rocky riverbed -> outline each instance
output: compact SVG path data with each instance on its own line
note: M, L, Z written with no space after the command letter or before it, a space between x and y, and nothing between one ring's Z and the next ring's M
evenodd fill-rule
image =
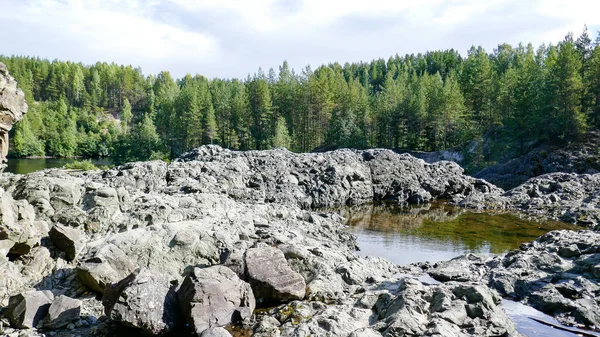
M452 335L507 336L518 335L511 320L503 312L499 294L522 300L553 314L566 323L577 323L593 329L598 325L597 313L598 247L594 231L566 232L553 240L542 238L516 253L483 261L466 258L459 263L470 271L452 272L454 261L445 269L440 266L400 267L380 258L357 256L355 237L346 231L340 215L312 210L317 207L330 207L384 200L400 203L424 203L441 198L465 207L502 209L523 208L535 213L555 204L557 218L574 209L593 216L593 210L584 207L594 188L569 193L567 187L547 189L543 177L508 193L484 181L466 176L458 165L448 162L431 163L387 150L342 150L318 154L296 154L283 150L236 152L206 145L182 156L170 165L159 161L127 164L107 171L48 170L25 175L0 175L2 223L0 227L0 335L58 336L85 335L103 336L138 333L156 335L191 333L203 336L228 336L223 327L239 326L257 336L355 336ZM446 282L431 285L405 273L428 272ZM567 186L590 177L572 175L557 183Z

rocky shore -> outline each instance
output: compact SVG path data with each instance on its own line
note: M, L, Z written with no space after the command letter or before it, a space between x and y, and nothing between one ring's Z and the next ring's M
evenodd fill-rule
M147 334L162 335L183 329L199 335L217 336L221 327L236 324L263 336L287 336L330 335L334 336L421 335L516 335L514 326L501 309L499 297L485 285L466 284L427 285L411 277L399 276L400 268L384 260L357 256L355 238L345 230L339 215L311 211L313 207L358 204L375 200L393 200L397 202L424 202L447 197L459 202L472 198L497 197L502 191L480 180L462 175L462 169L453 163L426 164L416 158L383 150L363 151L341 150L323 154L294 154L284 150L236 152L205 145L171 164L160 162L132 163L106 171L47 170L26 175L3 174L0 179L2 222L0 229L1 269L6 271L0 281L3 333L7 335L113 335L125 327Z
M600 325L600 234L591 230L552 232L502 257L463 256L443 263L397 266L381 258L358 256L356 238L344 229L342 216L318 209L383 201L404 204L424 204L438 200L473 209L520 210L534 216L559 219L591 228L598 225L600 174L554 173L534 178L507 192L483 180L465 175L459 165L445 161L429 164L420 159L388 150L339 150L325 153L295 154L283 149L241 152L203 145L169 164L159 161L131 163L104 171L47 170L26 175L0 174L0 336L207 336L338 336L361 337L384 336L518 336L515 326L502 309L501 296L528 303L567 324L597 330ZM0 150L0 160L6 155L8 131L28 109L14 81L0 63ZM421 274L428 273L441 283L423 281Z
M484 181L464 175L458 165L448 162L429 164L410 156L386 150L342 150L317 154L296 154L283 150L237 152L205 145L168 164L159 161L131 163L105 171L47 170L26 175L1 174L0 268L4 271L0 280L0 334L11 336L61 336L82 335L107 336L137 333L155 335L188 333L204 336L227 336L235 325L259 336L358 336L449 335L508 336L519 335L501 307L500 295L522 300L569 323L593 329L598 326L598 233L588 231L551 233L517 252L488 259L467 257L436 266L412 267L411 271L428 272L444 284L429 284L405 273L406 269L382 259L356 256L356 239L344 229L341 216L313 209L385 200L401 203L424 203L441 198L466 207L506 209L516 207L539 213L554 204L558 219L566 214L588 214L592 220L595 209L584 207L595 191L589 182L594 176L565 175L560 181L553 176L541 177L507 193ZM547 188L548 181L555 181L558 186Z

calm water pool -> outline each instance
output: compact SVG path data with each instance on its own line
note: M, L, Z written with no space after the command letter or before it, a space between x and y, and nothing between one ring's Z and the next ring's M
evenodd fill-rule
M503 254L552 230L563 229L581 229L574 225L558 222L530 221L516 214L506 213L476 213L445 204L434 204L417 207L402 207L384 204L343 208L336 211L347 218L348 229L357 235L361 255L376 256L383 257L397 264L407 264L427 261L434 262L451 259L467 253L494 254ZM515 323L519 332L527 336L570 337L581 335L559 330L532 320L531 316L553 324L560 325L555 319L521 303L503 300L503 306L506 313ZM423 275L427 282L438 283L427 275ZM589 335L600 336L592 332L586 331Z
M397 264L407 264L426 261L433 262L447 260L468 253L493 254L502 254L519 247L522 243L530 241L552 230L561 229L581 229L568 223L531 221L512 213L476 213L445 204L432 204L427 206L415 207L401 207L394 205L370 205L344 208L337 211L347 219L349 230L357 235L361 255L381 256Z

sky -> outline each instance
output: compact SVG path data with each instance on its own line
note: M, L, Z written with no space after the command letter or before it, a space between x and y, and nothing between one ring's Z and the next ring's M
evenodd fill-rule
M277 69L285 59L298 72L309 64L313 69L322 64L367 61L379 58L453 48L465 56L471 45L482 46L489 52L502 43L532 43L537 46L543 43L558 43L570 30L578 37L586 24L594 38L600 28L600 1L593 0L310 0L0 0L0 54L33 56L92 64L98 61L140 66L146 75L166 70L179 79L187 73L224 78L244 78L261 67L266 71L271 67Z

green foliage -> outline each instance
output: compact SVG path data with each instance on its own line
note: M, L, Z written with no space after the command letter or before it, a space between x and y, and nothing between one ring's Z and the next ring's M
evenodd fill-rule
M169 159L203 144L219 144L227 148L247 150L282 146L294 151L310 151L318 147L384 147L428 151L464 148L474 168L527 151L527 145L540 141L578 137L589 126L600 127L600 45L593 44L585 28L577 40L570 34L556 46L543 45L536 50L530 45L500 45L490 54L480 47L472 47L465 59L455 50L436 51L374 60L368 63L334 63L313 69L308 66L297 73L284 61L277 72L271 68L267 75L261 70L244 80L208 79L199 75L187 75L176 81L167 71L145 77L139 68L103 63L88 65L23 57L0 57L23 89L30 108L29 115L12 130L12 156L46 155L59 156L112 157L117 164L132 160Z
M91 161L92 160L83 160L79 161L75 161L70 163L65 164L64 167L65 169L78 170L88 171L91 170L98 170L98 167L95 166Z
M273 147L282 147L288 149L291 147L291 139L284 117L279 117L276 124L274 134L272 141Z
M135 161L162 160L168 157L163 150L162 144L153 122L149 116L145 115L140 122L135 125L129 133L120 135L116 140L113 146L114 149L112 159L115 164L118 165L128 162Z

